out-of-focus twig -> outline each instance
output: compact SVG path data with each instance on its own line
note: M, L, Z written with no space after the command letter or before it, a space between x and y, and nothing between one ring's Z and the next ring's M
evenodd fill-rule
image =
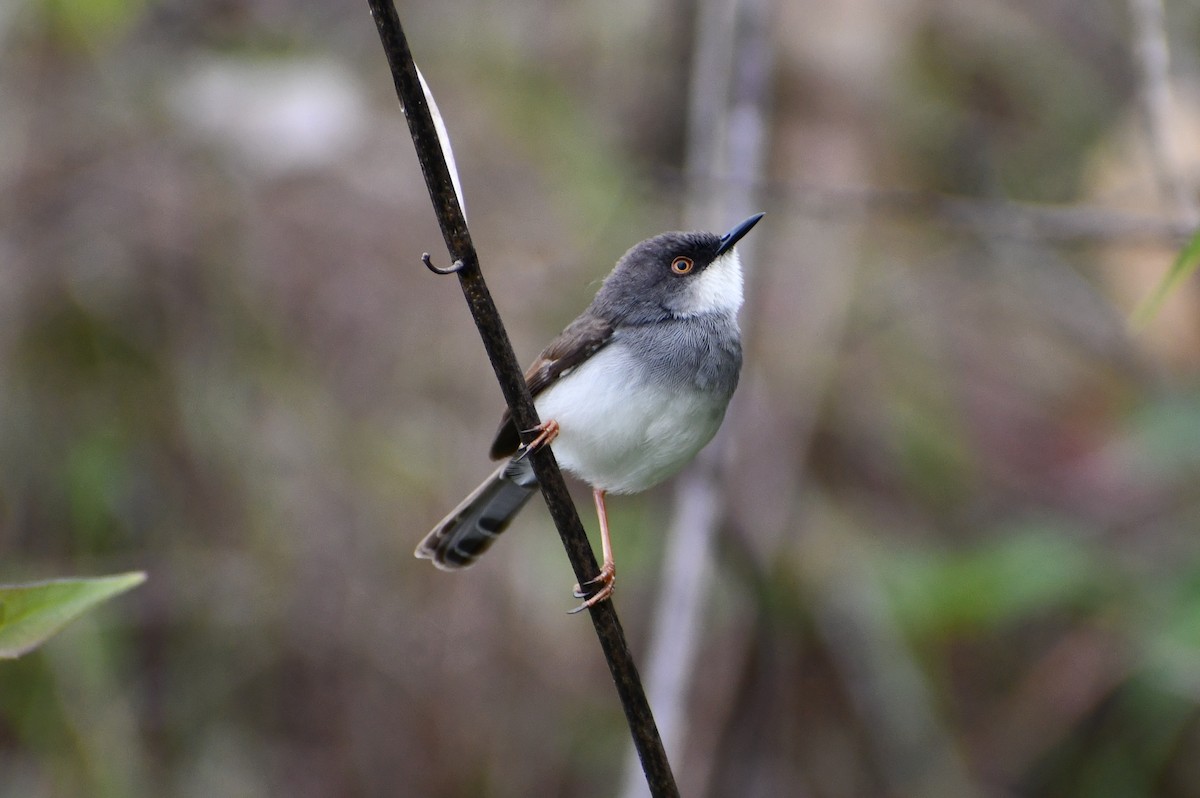
M770 2L766 0L705 0L699 6L689 96L686 226L696 229L724 229L730 220L751 212L764 153L766 107L770 85ZM660 590L648 658L648 685L659 711L664 738L676 756L682 751L688 716L687 700L697 666L700 626L711 577L711 555L714 538L725 514L725 499L721 471L726 435L721 433L678 480L668 535ZM644 794L631 762L627 767L623 796L630 798ZM727 173L739 179L704 190L708 174ZM741 245L745 263L752 263L755 245L747 241ZM731 411L726 428L736 424Z
M497 310L486 285L445 157L441 142L405 36L392 0L368 0L408 124L433 205L454 266L439 272L456 274L496 375L518 429L533 430L538 424L536 409ZM611 600L592 605L590 614L623 706L648 785L653 796L678 796L678 790L639 677ZM549 509L580 585L598 574L596 560L550 448L534 450L531 461ZM425 258L426 265L432 267L431 259Z
M804 217L842 221L848 218L909 218L950 229L963 230L987 237L1069 244L1124 244L1159 243L1175 246L1188 241L1195 227L1179 219L1083 204L1049 204L953 195L917 189L858 186L831 186L767 180L751 180L735 175L706 175L696 178L678 172L662 176L667 182L711 192L728 183L755 190L766 206Z
M1139 68L1140 93L1152 160L1160 190L1184 223L1193 227L1200 222L1200 209L1196 195L1196 187L1181 164L1170 134L1171 114L1170 55L1162 0L1129 0L1135 38L1134 56Z

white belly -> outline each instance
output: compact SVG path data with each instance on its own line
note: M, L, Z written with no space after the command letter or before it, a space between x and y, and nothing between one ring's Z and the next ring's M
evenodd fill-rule
M627 364L627 350L617 343L607 346L538 397L535 403L541 420L555 419L561 429L551 448L561 466L594 487L615 493L629 493L644 490L677 472L710 440L720 426L729 397L717 396L689 387L661 387L645 380L638 369ZM603 375L629 374L628 382L605 379Z

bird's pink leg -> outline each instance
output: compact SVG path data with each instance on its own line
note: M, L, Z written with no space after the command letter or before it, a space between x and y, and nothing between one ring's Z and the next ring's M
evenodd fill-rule
M582 585L576 585L574 593L577 598L584 598L586 594L582 587L600 585L575 611L577 612L610 598L614 590L615 576L615 568L605 502L606 491L594 488L593 496L600 524L603 560L600 572L597 576Z

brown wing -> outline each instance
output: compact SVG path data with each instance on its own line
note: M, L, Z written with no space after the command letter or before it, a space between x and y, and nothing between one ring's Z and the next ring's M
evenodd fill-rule
M610 323L596 316L584 314L567 327L538 357L524 375L530 391L535 398L564 374L581 364L610 341L613 331ZM509 411L506 408L490 452L491 459L498 459L512 455L520 445L519 433Z

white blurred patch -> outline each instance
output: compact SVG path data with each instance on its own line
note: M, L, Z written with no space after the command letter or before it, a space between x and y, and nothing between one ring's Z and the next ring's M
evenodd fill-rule
M351 73L336 63L321 59L272 60L233 58L215 58L197 62L170 88L169 105L182 123L241 160L248 167L272 174L327 166L345 155L364 137L368 106L362 88Z

